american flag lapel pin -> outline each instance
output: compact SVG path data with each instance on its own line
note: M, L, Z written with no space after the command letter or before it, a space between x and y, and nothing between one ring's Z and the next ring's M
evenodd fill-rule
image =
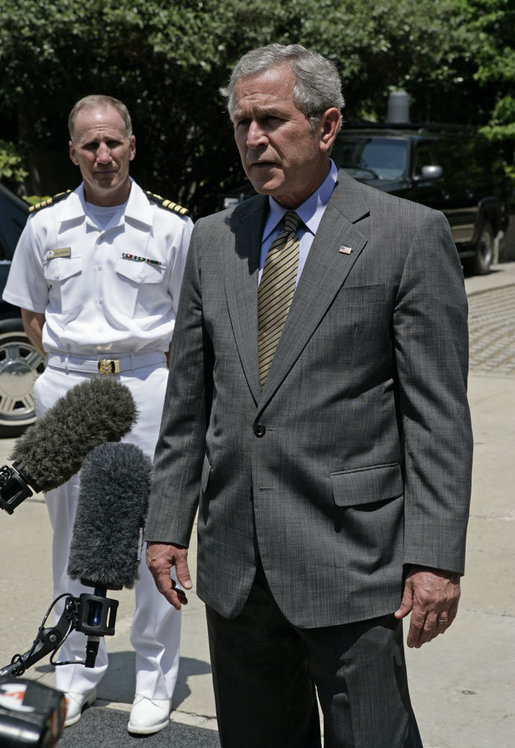
M350 255L352 251L352 248L348 246L344 245L341 245L339 249L339 253Z

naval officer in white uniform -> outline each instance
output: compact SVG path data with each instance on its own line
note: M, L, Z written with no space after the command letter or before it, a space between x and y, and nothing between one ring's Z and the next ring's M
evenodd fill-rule
M83 181L77 189L48 201L33 211L19 240L3 299L20 307L27 336L47 355L47 367L35 384L34 398L37 416L42 416L68 389L93 376L114 376L131 389L140 416L127 438L152 457L157 438L167 379L167 366L185 260L193 224L183 207L144 192L129 176L129 165L135 155L135 142L129 112L123 103L108 96L88 96L76 103L69 116L70 159L79 167ZM158 593L143 558L136 588L136 608L130 638L136 652L136 680L135 697L128 725L129 732L148 735L167 726L179 662L180 614ZM53 529L54 594L92 592L68 577L66 569L79 488L78 475L45 496ZM68 693L67 727L80 719L82 710L96 699L96 687L109 664L103 638L94 669L78 665L56 667L56 687ZM73 632L60 651L59 660L85 660L85 634Z

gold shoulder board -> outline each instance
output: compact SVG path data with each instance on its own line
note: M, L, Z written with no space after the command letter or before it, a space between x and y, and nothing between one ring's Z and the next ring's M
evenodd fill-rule
M29 208L29 212L31 213L50 206L56 203L65 198L70 194L71 190L67 190L57 194L47 199L33 205Z
M146 191L146 194L150 200L156 203L162 207L178 214L179 215L184 216L188 215L189 211L188 209L172 201L171 201L149 191Z

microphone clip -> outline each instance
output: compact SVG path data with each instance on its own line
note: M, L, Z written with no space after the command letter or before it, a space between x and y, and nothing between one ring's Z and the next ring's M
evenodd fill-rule
M17 470L15 464L11 467L4 465L0 468L0 507L9 514L13 514L14 509L23 501L27 498L33 495L22 473Z
M117 600L105 597L104 595L83 593L79 596L76 624L75 623L76 630L84 633L90 636L97 636L114 635L117 610L119 604Z
M101 594L90 594L84 593L77 597L67 594L63 595L65 600L63 612L55 625L45 629L44 624L52 608L60 598L55 599L46 614L44 620L30 649L22 655L16 654L9 665L0 668L0 677L7 675L12 676L22 676L25 670L48 654L52 654L59 649L70 632L76 630L96 639L106 635L114 635L118 601L104 596L102 589L96 591ZM86 667L94 667L94 657L88 656ZM56 665L72 663L64 663L52 662Z

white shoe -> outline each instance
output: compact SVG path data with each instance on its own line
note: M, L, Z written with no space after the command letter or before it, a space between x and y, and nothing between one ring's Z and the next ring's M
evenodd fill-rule
M68 727L78 722L82 715L82 710L86 707L92 705L96 699L96 690L94 689L86 693L68 692L66 694L66 702L67 708L64 726Z
M136 694L133 704L128 725L128 731L132 733L145 735L154 733L160 731L168 725L171 707L171 699L152 699Z

